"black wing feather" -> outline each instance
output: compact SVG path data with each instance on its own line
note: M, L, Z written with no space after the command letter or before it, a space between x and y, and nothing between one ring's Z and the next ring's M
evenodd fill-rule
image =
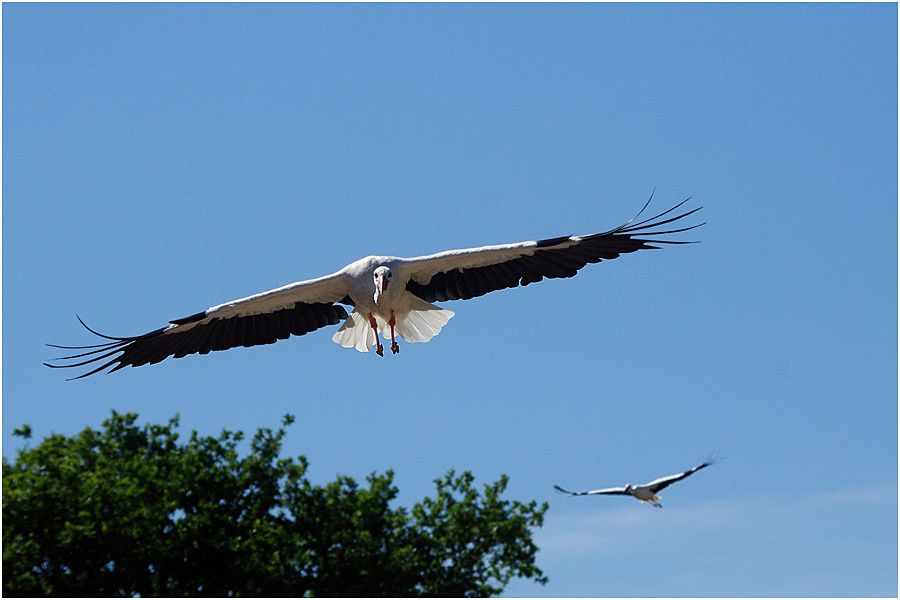
M655 244L666 245L693 243L689 241L661 239L649 239L640 236L659 236L685 232L701 226L706 223L663 231L653 229L686 218L699 211L701 207L663 219L691 199L689 198L654 216L635 223L635 219L647 208L648 202L640 212L628 222L609 231L580 238L574 245L563 247L572 241L571 235L537 241L537 250L531 256L523 256L497 264L465 269L456 268L445 272L438 272L424 285L411 279L407 284L407 290L428 302L473 298L498 290L539 282L544 278L571 278L586 264L615 259L621 255L645 249L659 249Z
M285 339L291 335L303 335L324 326L338 324L348 316L343 306L327 303L297 303L292 307L265 314L242 316L218 319L180 330L176 328L167 333L168 327L161 328L140 336L118 338L99 333L87 326L79 317L79 321L90 332L112 342L88 346L65 347L56 345L49 346L73 349L95 349L87 352L54 359L62 364L43 363L50 368L69 368L100 363L97 368L71 379L79 379L111 367L110 372L129 366L135 367L159 362L170 356L178 358L191 354L230 349L237 346L253 346L273 343L279 339ZM175 325L187 325L203 320L207 314L203 312L169 322ZM65 362L97 354L85 361ZM112 360L102 362L117 354Z
M553 485L553 488L560 493L570 496L599 495L630 495L622 489L613 488L601 490L581 491L569 491L557 485Z
M654 494L664 489L670 485L684 479L702 469L709 466L715 462L714 460L707 460L707 461L684 472L664 479L655 483L651 483L650 488Z

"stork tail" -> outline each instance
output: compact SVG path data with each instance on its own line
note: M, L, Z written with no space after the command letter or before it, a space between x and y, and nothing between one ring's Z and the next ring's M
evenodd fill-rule
M410 343L427 342L437 335L456 313L429 303L411 295L410 306L407 311L395 312L395 334ZM368 317L355 308L331 339L345 348L354 348L360 352L367 352L376 344L375 333L368 321ZM386 340L390 340L390 326L382 317L376 315L376 321L382 336Z
M454 312L429 303L417 297L411 295L411 301L410 310L405 314L396 315L395 332L409 343L427 342L437 335L455 314ZM389 336L389 328L384 335Z
M375 333L371 327L366 316L354 309L337 332L333 335L332 340L337 343L346 348L354 348L360 352L368 352L375 344Z

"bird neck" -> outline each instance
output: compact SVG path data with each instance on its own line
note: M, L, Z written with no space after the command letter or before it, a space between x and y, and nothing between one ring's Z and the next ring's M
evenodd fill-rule
M388 286L383 295L377 287L374 293L373 299L376 306L383 306L387 304L391 300L392 296L392 286Z

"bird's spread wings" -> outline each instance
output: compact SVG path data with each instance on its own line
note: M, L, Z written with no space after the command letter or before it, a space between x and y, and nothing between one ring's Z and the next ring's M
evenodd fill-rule
M594 495L627 495L624 487L606 488L587 491L571 491L567 490L557 485L553 485L554 489L561 493L571 496Z
M43 363L51 368L68 368L101 363L92 370L73 379L79 379L111 367L109 373L127 366L138 366L157 363L170 356L178 358L195 353L205 354L235 347L269 344L293 335L302 335L328 325L335 325L348 316L346 310L334 302L348 303L349 284L345 275L339 272L325 277L295 283L262 293L215 306L191 316L173 320L165 327L134 337L113 337L98 333L79 320L90 331L96 335L112 341L89 346L70 346L50 345L51 347L85 351L56 359L60 364Z
M714 461L709 460L682 473L659 478L642 486L650 489L654 494L660 491L670 485L685 478L702 469L713 464Z
M574 276L585 264L614 259L623 254L643 249L659 248L656 244L682 244L691 242L651 238L691 230L703 224L665 230L653 229L691 216L698 208L667 217L687 202L688 198L670 209L645 220L634 222L650 202L629 222L606 232L582 236L566 236L542 240L441 252L433 255L401 260L399 268L408 279L407 290L428 302L473 298L494 291L541 281L544 277L551 278L566 278Z

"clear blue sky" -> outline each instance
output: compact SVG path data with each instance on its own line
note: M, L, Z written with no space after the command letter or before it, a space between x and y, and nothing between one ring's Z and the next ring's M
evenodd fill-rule
M432 479L451 468L472 470L481 483L510 475L509 497L550 501L545 526L536 534L548 586L517 580L509 595L893 595L897 594L897 5L270 5L4 4L3 21L3 454L10 458L20 445L11 429L28 422L38 437L96 426L113 410L138 412L142 422L161 422L180 412L184 429L206 433L277 425L284 412L297 415L284 450L309 456L313 481L394 469L405 506L433 491ZM709 223L694 235L702 244L636 254L584 269L578 276L445 305L458 313L437 339L382 358L339 348L324 331L262 347L195 356L74 382L40 364L56 354L44 343L93 343L74 316L111 335L139 334L221 302L327 273L369 253L411 256L455 248L604 230L629 218L655 189L658 209L692 195ZM640 482L687 468L718 449L726 460L665 491L662 511L622 498L565 498L552 493L551 484L580 488Z

